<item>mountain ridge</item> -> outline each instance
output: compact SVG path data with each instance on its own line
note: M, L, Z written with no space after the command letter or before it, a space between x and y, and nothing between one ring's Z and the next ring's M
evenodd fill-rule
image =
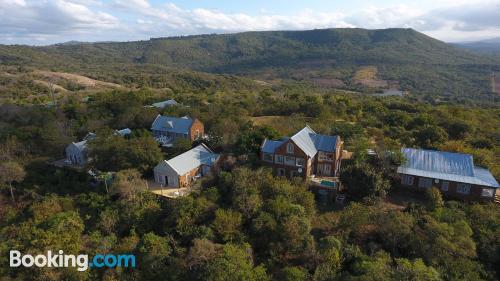
M366 66L375 67L380 79L399 82L400 88L414 92L430 94L477 95L489 93L488 76L493 72L500 72L500 58L474 53L443 42L413 30L399 28L371 30L355 28L321 29L299 31L255 31L226 34L214 34L156 38L141 41L89 43L57 45L38 47L0 45L0 63L11 65L27 65L64 71L92 71L93 67L101 66L105 69L112 65L154 65L220 74L230 74L262 79L289 79L309 82L326 77L339 80L348 88L359 90L370 90L370 88L355 82L353 78L359 69Z

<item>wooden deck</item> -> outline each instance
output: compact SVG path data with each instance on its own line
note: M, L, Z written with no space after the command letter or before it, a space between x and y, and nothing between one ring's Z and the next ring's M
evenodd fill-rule
M176 198L185 196L189 194L193 191L193 188L188 187L178 188L161 186L160 184L152 180L147 180L148 186L148 190L149 190L153 193L164 197L171 198Z

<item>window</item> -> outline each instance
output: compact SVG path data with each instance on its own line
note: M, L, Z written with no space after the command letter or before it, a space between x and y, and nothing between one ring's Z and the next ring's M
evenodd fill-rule
M494 189L488 188L483 188L481 194L482 197L493 197L494 193Z
M284 159L285 159L285 163L286 165L295 166L296 162L295 164L295 157L285 156Z
M284 163L284 159L283 155L275 155L275 163L279 164L283 164Z
M403 185L405 185L412 186L414 183L414 177L410 175L402 175L401 181Z
M432 179L428 178L419 178L419 180L418 187L423 188L430 188L432 185Z
M457 188L457 193L465 194L469 194L470 192L470 188L471 188L470 184L460 183L458 183Z
M333 154L331 153L319 152L318 159L321 161L333 161Z
M273 154L271 153L263 153L263 160L267 162L273 162Z
M200 131L198 130L196 130L196 138L198 138L198 140L201 136Z
M294 152L294 145L292 143L288 143L287 146L287 153L293 154Z
M449 187L449 182L447 181L442 181L441 187L441 191L446 192L448 191Z
M305 163L305 160L302 158L296 158L296 166L303 167L304 167Z

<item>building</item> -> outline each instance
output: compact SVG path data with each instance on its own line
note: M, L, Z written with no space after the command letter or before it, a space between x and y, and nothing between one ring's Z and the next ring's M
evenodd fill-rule
M161 102L154 103L150 106L162 109L163 108L173 106L179 105L177 104L179 103L172 99L168 99L170 100L161 101Z
M78 142L73 142L69 145L67 146L65 150L66 154L66 158L65 163L72 165L79 166L83 166L86 164L87 160L87 144L88 140L89 140L95 139L96 135L93 133L88 133L82 141Z
M155 182L165 186L179 188L188 186L193 181L199 178L209 175L218 169L219 161L221 157L219 154L216 154L205 145L201 144L196 147L169 160L162 160L154 169Z
M477 201L493 201L499 186L498 182L487 169L481 168L474 165L472 155L420 149L404 148L401 151L407 162L397 169L399 179L402 186L418 190L424 190L433 187L438 188L446 197Z
M180 138L184 138L193 141L204 137L204 126L202 122L197 119L192 119L186 116L180 118L158 115L153 122L151 129L155 138L161 143L165 146L171 146L176 139Z
M307 126L291 137L278 140L271 140L265 139L261 147L260 159L264 165L272 167L274 175L285 176L289 178L297 177L308 178L334 178L338 177L341 161L342 149L342 142L339 136L332 136L317 134L309 127Z
M118 136L125 137L129 136L132 132L131 129L127 128L126 128L119 130L115 130L114 134Z

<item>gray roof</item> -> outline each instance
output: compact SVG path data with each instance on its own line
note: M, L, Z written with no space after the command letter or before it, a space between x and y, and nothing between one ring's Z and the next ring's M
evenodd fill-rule
M73 142L72 145L74 145L78 150L83 151L87 148L87 140L82 140L84 141L77 142Z
M128 135L132 133L131 129L127 128L126 128L119 130L115 130L115 134L122 136L122 137Z
M163 108L169 106L177 105L178 104L175 100L171 99L163 101L160 102L154 103L151 105L158 108Z
M399 167L397 171L398 173L450 181L467 183L477 185L495 187L499 187L497 182L488 170L474 166L472 155L466 154L427 150L422 149L402 148L401 151L407 160L405 164Z
M151 129L160 131L169 132L188 134L190 128L194 120L186 116L181 118L158 115L153 122Z
M79 151L84 151L87 147L87 142L88 140L92 140L96 138L98 136L94 133L90 132L83 138L83 140L79 142L73 142L69 145L72 145L76 147Z
M338 140L338 136L331 136L318 134L313 131L309 126L307 126L293 136L291 138L297 146L301 149L310 157L314 157L318 151L331 152L335 152L336 145ZM277 147L278 147L286 141L284 140L276 141L268 140L266 139L262 146L262 151L268 153L274 153Z
M196 147L177 156L164 162L172 168L180 175L182 175L202 165L212 166L219 158L221 156L212 152L208 147L203 144L201 144Z
M298 146L310 157L314 157L318 151L335 152L336 143L338 136L329 136L325 135L317 134L308 126L307 126L293 136L291 138L297 146Z
M265 139L262 145L262 151L266 153L274 153L276 149L277 148L281 145L282 145L284 141L277 141Z

